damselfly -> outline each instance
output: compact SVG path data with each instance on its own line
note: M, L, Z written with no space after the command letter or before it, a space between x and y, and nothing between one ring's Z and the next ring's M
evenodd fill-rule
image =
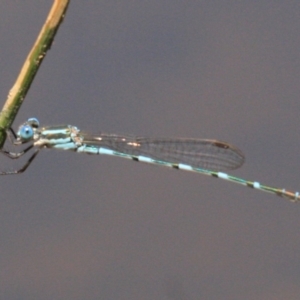
M17 170L4 172L0 172L0 175L18 174L24 172L34 159L40 150L44 148L52 148L90 154L102 154L126 158L135 161L144 162L182 170L191 171L233 182L249 187L274 194L288 199L293 202L300 201L300 193L263 185L255 181L250 181L229 175L220 171L239 168L244 162L244 155L238 148L225 142L215 140L180 138L151 138L127 136L100 133L95 135L80 130L76 127L71 125L57 126L39 127L39 121L35 118L30 118L19 127L17 134L11 128L8 132L8 136L14 145L28 144L28 146L19 152L13 152L2 149L1 152L10 158L15 159L20 157L34 147L35 150L23 167Z

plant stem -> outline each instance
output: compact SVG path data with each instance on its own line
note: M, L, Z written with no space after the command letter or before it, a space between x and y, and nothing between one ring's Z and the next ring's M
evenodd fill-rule
M47 52L50 48L56 33L60 25L64 18L70 0L54 0L52 7L38 37L26 59L15 83L9 92L7 99L0 114L0 149L2 148L6 137L6 132L11 126L18 112L38 70Z

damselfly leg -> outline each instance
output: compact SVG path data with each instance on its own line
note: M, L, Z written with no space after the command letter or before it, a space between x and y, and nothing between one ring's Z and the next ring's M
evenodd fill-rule
M38 153L40 149L39 148L34 151L34 152L29 158L25 164L19 169L10 171L0 171L0 175L6 175L23 173L28 167L31 163ZM25 148L21 151L17 152L8 151L4 149L0 149L0 152L6 156L11 159L18 159L34 147L33 143L30 144L30 145ZM14 128L10 128L7 132L7 137L10 143L15 147L17 147L24 144L28 142L29 141L25 141L23 142L18 140L17 135L13 129Z

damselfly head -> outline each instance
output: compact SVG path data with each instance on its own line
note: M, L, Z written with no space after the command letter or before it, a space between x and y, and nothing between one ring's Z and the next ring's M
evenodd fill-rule
M32 140L34 136L35 130L36 129L39 127L39 121L35 118L29 118L26 122L19 127L19 129L17 133L17 140L23 143Z
M33 128L29 125L23 124L19 129L17 133L17 140L22 141L20 142L25 142L29 141L33 138L34 134L34 132Z

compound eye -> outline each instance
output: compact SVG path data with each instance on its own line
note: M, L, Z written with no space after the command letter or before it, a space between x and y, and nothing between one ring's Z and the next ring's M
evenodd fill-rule
M27 125L24 125L19 129L18 134L17 134L20 139L20 140L24 141L28 141L32 139L34 134L34 132L31 126Z
M28 124L33 128L38 128L39 126L39 121L35 118L29 118L26 123Z

